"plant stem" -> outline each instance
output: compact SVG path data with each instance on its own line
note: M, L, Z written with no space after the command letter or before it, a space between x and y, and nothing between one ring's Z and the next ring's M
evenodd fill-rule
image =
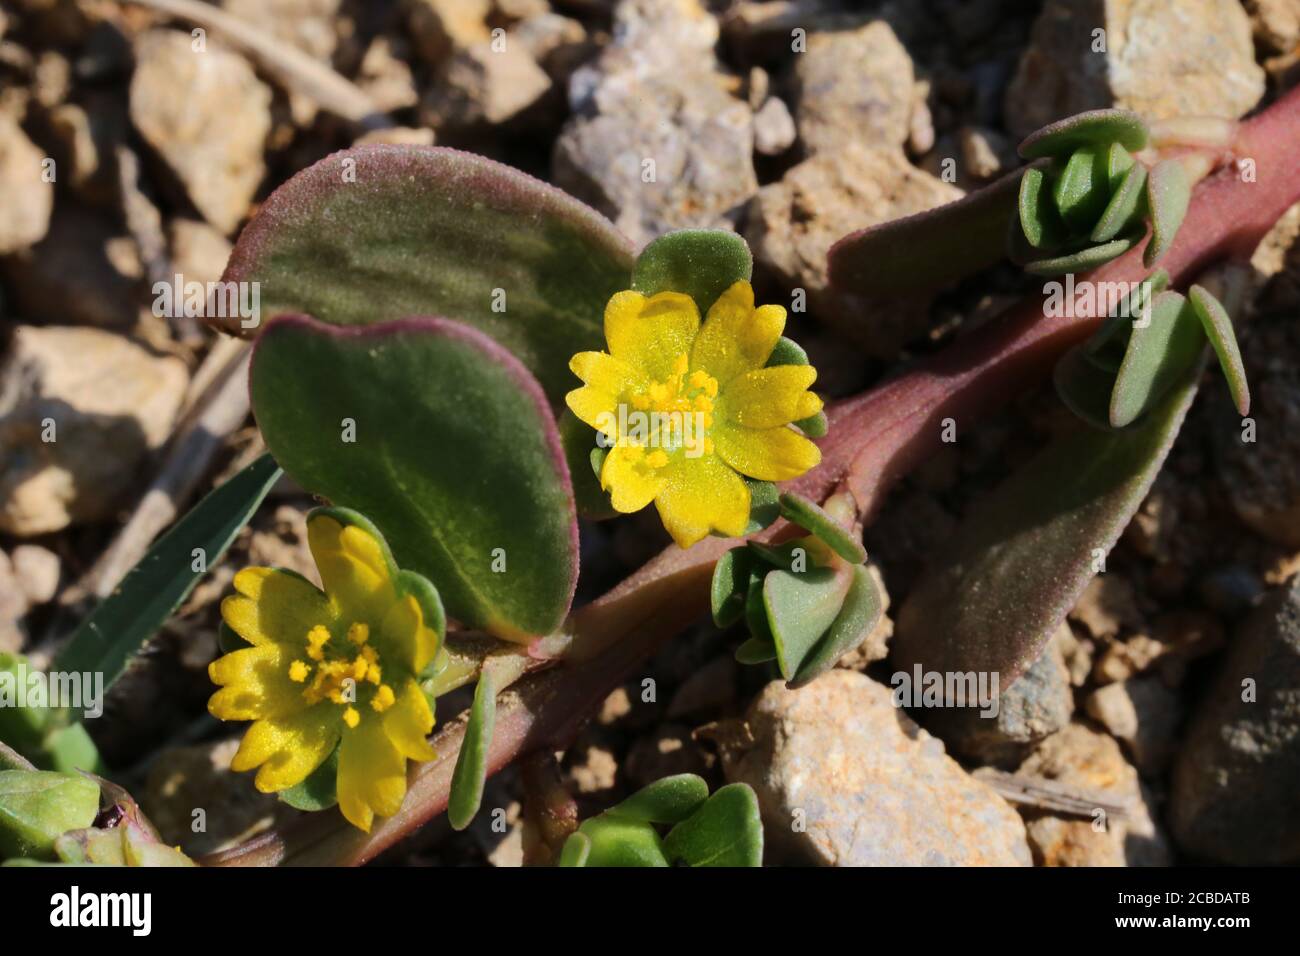
M891 485L940 447L945 419L952 419L959 437L982 417L1046 377L1062 352L1091 333L1099 316L1048 317L1036 296L994 323L954 342L949 348L881 386L829 408L830 432L820 443L822 464L786 487L819 502L835 491L850 493L863 524L876 513ZM574 612L568 625L574 641L562 665L524 678L500 699L488 763L489 774L542 747L562 748L603 699L671 638L707 612L712 564L737 541L709 538L689 550L669 548L600 599ZM1169 272L1173 285L1188 281L1217 259L1248 257L1264 235L1300 195L1300 87L1242 125L1234 154L1254 161L1258 181L1244 182L1233 164L1208 177L1198 187L1176 242L1159 264ZM348 826L335 811L314 814L206 861L217 865L363 864L445 809L450 781L464 729L464 715L435 736L436 759L412 769L408 796L398 815L379 821L369 835ZM1094 282L1138 282L1147 275L1139 248L1081 278ZM759 537L773 541L790 530L780 521Z

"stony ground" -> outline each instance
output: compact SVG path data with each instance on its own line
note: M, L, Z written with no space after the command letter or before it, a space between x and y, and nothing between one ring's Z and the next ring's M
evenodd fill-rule
M158 278L217 279L237 233L269 191L298 169L357 140L457 145L539 175L599 208L639 243L675 226L736 228L754 248L759 292L777 302L805 289L809 311L790 327L820 368L819 389L847 395L1001 311L1028 287L1010 268L983 276L922 309L846 318L826 300L825 250L844 232L944 203L1009 168L1018 137L1063 114L1118 103L1157 118L1188 113L1238 117L1295 82L1300 0L1023 0L770 0L229 0L217 5L244 30L208 29L198 58L191 24L109 0L4 0L0 23L0 647L45 660L105 580L98 561L163 465L177 430L205 400L215 337L195 324L154 317L149 290ZM683 637L616 694L563 757L565 777L588 813L669 772L751 782L761 794L773 862L1123 864L1300 860L1300 586L1286 583L1300 567L1300 334L1294 320L1300 300L1300 210L1294 210L1254 256L1259 290L1242 336L1260 441L1227 441L1238 426L1219 390L1206 389L1152 494L1042 660L1009 692L996 726L919 728L889 703L888 618L844 667L796 694L731 658L741 636L704 627ZM170 839L201 853L262 829L287 812L226 769L235 741L204 710L219 600L235 566L268 562L311 572L302 534L307 499L284 486L112 697L108 716L91 728L109 760ZM922 468L894 492L866 542L894 606L979 497L1059 425L1065 412L1048 393L1027 397ZM490 782L485 805L507 808L508 832L493 833L486 815L461 836L437 822L384 858L385 863L518 863L517 782L509 772ZM583 531L583 600L597 595L663 546L664 533L644 514ZM212 486L260 451L252 423L237 419L220 430L194 493ZM331 70L353 81L382 121L363 134L313 91L312 78ZM208 833L189 832L191 807L208 807ZM1015 807L1003 797L1028 780L1040 789ZM655 158L657 188L646 189L639 157ZM1242 702L1240 674L1257 675L1256 701ZM61 430L55 444L40 438L50 416Z

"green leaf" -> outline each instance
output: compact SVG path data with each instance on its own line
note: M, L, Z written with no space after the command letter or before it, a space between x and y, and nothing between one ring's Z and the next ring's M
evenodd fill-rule
M485 785L487 760L495 723L496 699L495 680L487 666L480 673L468 719L461 748L457 758L449 791L448 818L451 825L457 831L465 829L472 821L479 809Z
M929 294L949 286L1003 259L1007 229L1016 216L1022 170L1016 170L984 188L972 192L960 200L927 211L864 229L838 240L828 252L829 282L837 292L875 298Z
M263 316L302 312L334 325L368 325L415 315L439 315L466 322L504 345L535 375L556 407L575 384L567 366L573 353L603 348L602 314L609 297L627 287L634 262L629 242L604 217L561 191L506 166L478 156L443 148L363 146L332 154L291 178L270 196L240 236L223 279L230 282L260 282L260 309ZM224 321L226 331L244 335L237 318Z
M268 446L289 475L310 492L365 514L381 530L400 566L419 572L435 584L451 616L511 641L551 633L565 617L577 580L577 529L569 475L557 430L538 385L516 359L481 333L446 319L415 318L359 329L340 329L302 315L275 318L262 333L252 359L251 390L254 412Z
M293 787L278 793L279 800L296 809L311 812L327 809L337 804L337 775L339 759L339 748L335 747L334 751L304 780Z
M749 281L752 274L752 255L744 239L729 230L684 229L664 234L649 243L637 258L632 277L632 289L649 296L665 291L687 293L695 301L702 319L720 295L738 281Z
M1036 249L1052 248L1061 241L1063 226L1051 194L1052 187L1045 169L1040 167L1028 167L1021 180L1018 198L1019 221L1023 236L1030 246Z
M751 572L750 581L746 595L745 612L745 622L752 639L763 645L770 645L773 649L773 657L768 659L775 659L775 646L764 603L764 580L767 572L756 571Z
M720 787L691 817L674 827L662 844L669 859L695 867L761 867L763 848L763 831L757 798L750 787L741 782Z
M844 603L852 576L841 566L842 570L814 567L802 572L775 570L767 574L763 586L764 608L776 650L778 663L783 677L788 680L792 679L839 614Z
M11 744L36 768L57 771L83 770L100 773L105 769L93 741L82 724L67 722L71 715L48 706L37 706L30 700L18 707L19 698L10 707L0 700L0 739ZM27 684L29 677L39 669L23 656L0 652L0 681L14 689ZM82 677L82 694L91 694L95 689ZM83 705L91 706L92 702L83 698Z
M1244 366L1236 339L1232 321L1223 305L1206 289L1199 285L1192 285L1189 291L1189 301L1214 349L1221 368L1227 380L1234 404L1239 414L1244 417L1250 413L1250 394Z
M833 667L839 659L859 646L871 633L883 612L883 602L874 580L865 565L858 565L852 568L852 580L840 611L825 634L805 657L788 684L792 690L804 686Z
M1046 277L1086 271L1111 261L1130 249L1135 243L1134 238L1120 238L1098 245L1091 245L1072 253L1056 257L1038 260L1027 263L1024 268L1031 274Z
M1091 147L1081 147L1071 155L1053 187L1053 197L1055 204L1063 219L1075 230L1084 230L1092 225L1105 207L1109 197L1106 163L1106 149Z
M782 335L767 362L766 367L785 365L805 366L810 364L806 351L791 339ZM828 433L828 421L824 411L818 413L805 419L793 423L809 437L815 439L823 437Z
M734 658L737 662L746 665L757 665L778 659L776 648L770 637L750 637L743 642L735 651Z
M753 534L770 526L779 516L780 509L779 500L780 492L775 483L743 477L750 491L751 499L750 518L745 530L746 535Z
M649 784L608 811L607 814L643 823L664 824L677 824L684 820L702 806L709 797L708 785L700 776L687 773L662 778Z
M743 545L729 550L715 563L711 586L711 610L715 625L720 628L730 627L744 617L746 600L753 563L750 550Z
M667 867L669 863L664 853L663 842L652 825L605 813L583 822L577 832L589 838L590 846L585 865L589 867Z
M1088 351L1088 342L1073 347L1064 354L1055 366L1053 380L1058 396L1073 413L1085 422L1098 429L1111 430L1110 415L1111 396L1114 388L1116 370L1107 368L1093 358Z
M1139 151L1147 145L1149 134L1145 123L1136 113L1119 109L1100 109L1080 113L1048 125L1027 137L1019 146L1019 153L1024 159L1058 156L1082 146L1118 143L1130 151Z
M1111 549L1145 497L1178 432L1195 392L1195 370L1139 424L1123 432L1105 432L1084 427L1062 434L982 500L919 578L900 611L890 655L895 669L911 671L918 664L924 671L997 673L1005 688L1031 665L1096 571L1094 560Z
M1172 158L1156 164L1151 170L1147 180L1147 203L1151 213L1152 227L1151 239L1144 252L1144 264L1149 267L1156 263L1172 245L1190 204L1192 186L1182 162Z
M597 445L597 432L566 409L559 415L558 428L572 485L577 512L580 516L593 520L602 521L615 517L618 513L613 507L609 494L600 487L599 469L609 451Z
M231 479L208 494L161 537L108 597L84 620L50 667L61 672L102 672L105 690L123 673L129 661L158 630L191 591L206 571L217 563L279 477L281 471L272 457L264 455ZM196 570L196 548L202 551L202 570Z
M1106 166L1106 177L1109 187L1112 192L1118 189L1129 172L1137 163L1133 155L1119 143L1111 143L1105 152Z
M1144 325L1134 324L1124 359L1116 378L1111 400L1109 418L1112 427L1121 428L1130 424L1155 404L1171 388L1184 377L1200 356L1204 341L1202 330L1183 296L1175 292L1167 291L1158 295L1151 307L1150 320Z
M1106 242L1111 240L1134 224L1140 215L1147 175L1146 168L1141 164L1136 163L1131 166L1114 192L1094 228L1090 237L1093 242Z
M583 832L574 832L565 840L557 865L561 867L585 867L589 858L592 845L592 840Z
M816 415L792 423L811 439L819 439L826 436L829 430L829 421L824 411L819 411Z
M67 831L91 826L98 812L100 788L92 779L78 774L44 771L0 770L0 857L22 857L51 858L55 839Z
M810 499L793 492L782 493L780 500L781 516L814 534L844 560L855 565L865 562L867 555L861 541Z

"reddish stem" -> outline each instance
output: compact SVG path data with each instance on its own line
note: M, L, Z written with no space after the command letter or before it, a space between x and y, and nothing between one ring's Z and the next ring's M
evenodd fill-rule
M952 418L959 434L1015 395L1041 382L1065 349L1086 337L1096 325L1097 315L1047 318L1041 300L1031 299L1003 318L954 342L948 349L879 387L829 408L830 434L819 442L824 457L821 466L787 486L819 501L838 488L852 493L864 523L876 513L891 485L940 447L943 419ZM489 758L489 773L541 747L562 748L606 695L673 636L706 613L712 565L735 541L713 538L688 550L668 549L600 599L574 613L570 623L574 641L569 658L560 667L525 678L501 698ZM1217 259L1249 256L1267 231L1300 196L1300 91L1297 87L1261 114L1242 124L1235 154L1255 162L1256 182L1244 182L1235 166L1228 166L1199 185L1176 242L1159 265L1168 271L1173 285L1184 284ZM364 863L445 809L452 771L463 734L463 720L445 727L433 741L440 757L413 769L408 796L399 815L379 822L369 836L351 828L334 812L311 814L285 828L208 859L209 864L235 865ZM1146 274L1139 248L1082 278L1095 282L1139 282ZM770 538L784 532L777 524L763 535Z

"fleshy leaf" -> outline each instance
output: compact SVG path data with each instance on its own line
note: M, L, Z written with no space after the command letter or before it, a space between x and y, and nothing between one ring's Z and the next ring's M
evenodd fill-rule
M1147 203L1150 210L1152 225L1151 239L1144 252L1144 264L1149 267L1156 263L1172 245L1190 204L1192 186L1183 163L1175 158L1157 163L1151 170L1147 180Z
M852 233L835 243L828 254L829 279L836 292L872 297L909 296L936 292L998 262L1003 257L1008 226L1015 218L1023 168L952 203Z
M210 492L157 541L117 587L78 627L67 646L57 655L51 668L61 672L101 672L106 690L122 674L129 661L162 626L207 571L218 562L280 476L279 466L266 454L224 484ZM196 550L202 555L202 563L196 560Z
M770 638L751 637L743 642L735 651L734 658L737 662L746 665L757 665L776 660L777 652L774 644Z
M482 799L486 777L487 754L491 743L495 723L496 701L495 681L489 667L484 667L479 676L462 744L453 773L448 802L448 819L454 830L465 830L477 813Z
M1214 349L1221 368L1227 380L1232 398L1238 413L1244 417L1250 413L1250 394L1244 366L1236 339L1232 321L1223 305L1206 289L1199 285L1192 285L1188 294L1189 301Z
M585 867L590 855L592 844L591 839L584 833L578 831L571 834L564 843L557 865L561 867Z
M1095 428L1110 430L1110 404L1115 382L1115 369L1108 369L1091 355L1088 350L1089 343L1083 343L1068 350L1057 363L1054 370L1054 385L1058 395L1065 404L1075 415Z
M862 564L866 559L866 552L860 540L846 529L813 501L797 493L787 492L782 494L780 500L781 516L815 535L846 561L853 564Z
M743 545L726 552L715 564L711 588L711 609L715 626L725 628L737 623L744 615L745 605L753 562L750 550Z
M1111 191L1117 190L1130 170L1137 164L1133 155L1121 143L1113 142L1107 149L1105 154L1107 182Z
M589 867L668 867L669 863L664 853L663 842L652 825L611 814L605 813L583 822L577 832L589 838L590 846L585 864Z
M537 383L511 354L478 331L446 319L414 318L360 328L339 328L299 315L269 322L255 349L251 375L252 407L269 448L287 472L308 491L365 514L382 532L400 566L419 572L436 585L451 616L509 640L523 641L555 630L567 612L577 578L577 531L569 475L555 424Z
M1032 261L1025 265L1025 270L1031 274L1046 277L1086 271L1104 264L1120 256L1135 244L1135 240L1131 238L1120 238L1104 244L1089 246L1075 252L1060 256Z
M1096 556L1109 552L1146 495L1177 434L1195 391L1194 371L1140 423L1128 431L1107 432L1086 428L1064 433L988 495L971 512L912 589L899 614L891 659L896 669L952 673L973 671L999 674L1000 687L1008 687L1034 660L1096 571Z
M709 797L708 785L700 776L687 773L662 778L649 784L611 809L606 813L638 822L660 824L676 824L684 820L701 807Z
M333 154L294 176L272 194L239 238L223 279L229 282L259 282L261 316L303 312L335 326L368 325L415 315L440 315L466 322L504 345L532 371L557 407L573 384L567 361L577 352L603 348L602 314L609 297L628 286L634 260L628 240L598 213L559 190L518 171L479 156L443 148L372 145ZM251 334L236 318L213 321L234 334Z
M1096 224L1090 237L1095 242L1107 242L1128 229L1136 220L1140 213L1147 175L1146 169L1141 163L1133 163L1113 194Z
M1053 187L1053 198L1057 209L1068 224L1077 229L1085 228L1093 223L1105 207L1108 197L1109 186L1106 167L1106 151L1100 148L1081 147L1070 156Z
M686 293L695 300L702 319L720 295L735 282L751 279L753 260L749 248L743 238L727 230L685 229L667 233L650 242L637 258L632 276L631 288L648 296L667 291Z
M813 567L801 572L775 570L768 573L763 584L764 608L777 653L777 659L783 677L789 680L793 678L816 644L821 640L841 610L851 581L847 568L841 564L840 569Z
M1124 359L1116 378L1111 400L1109 419L1112 427L1122 428L1132 423L1186 375L1188 369L1196 363L1205 341L1199 322L1194 318L1185 298L1176 292L1166 291L1157 296L1151 308L1150 321L1144 325L1134 324Z
M825 634L804 658L793 678L787 682L791 688L802 687L833 667L839 659L859 646L871 633L883 612L883 602L874 580L864 564L852 568L852 581L840 611Z
M278 793L279 800L296 809L311 812L327 809L337 804L337 779L339 755L339 750L337 746L328 758L301 783Z
M1116 142L1133 152L1146 147L1149 138L1148 129L1140 116L1133 112L1117 109L1100 109L1080 113L1045 126L1023 140L1019 147L1019 153L1025 160L1061 155L1081 146L1107 144Z
M745 530L745 534L753 534L770 526L779 517L780 507L779 503L780 491L774 483L746 477L745 481L750 491L751 501L750 518Z
M0 859L8 857L50 858L55 840L66 831L88 827L94 822L99 806L100 788L92 779L78 774L44 771L0 770Z
M663 844L667 857L675 863L684 863L693 867L761 867L763 848L763 831L757 798L752 789L742 782L722 786L693 814L670 831Z
M1020 186L1018 199L1019 221L1023 236L1030 246L1036 249L1050 248L1060 242L1063 226L1052 199L1051 188L1046 171L1041 167L1030 167L1025 170Z
M618 513L613 507L609 494L600 487L599 468L609 450L597 446L597 432L575 416L571 410L564 408L558 419L558 428L563 446L578 513L581 517L599 521L615 517Z

